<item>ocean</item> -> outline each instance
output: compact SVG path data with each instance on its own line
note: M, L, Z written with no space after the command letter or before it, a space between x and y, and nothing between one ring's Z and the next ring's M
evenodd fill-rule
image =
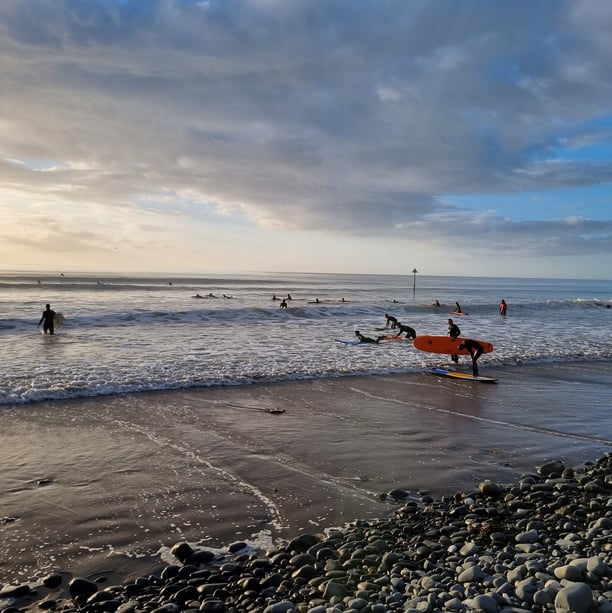
M347 347L334 340L354 338L355 329L374 337L385 323L384 314L390 313L422 334L446 334L448 318L457 301L469 315L455 319L465 337L479 338L494 343L495 352L481 358L481 371L509 364L607 360L611 358L612 282L474 278L280 273L276 274L193 277L54 276L13 274L0 275L0 334L4 340L5 362L12 366L3 373L0 405L122 393L360 375L418 372L425 367L440 364L440 356L415 351L409 343L389 343L373 347ZM54 338L34 334L46 302L65 316L65 324ZM508 316L500 318L497 305L503 297L508 304ZM292 296L285 311L271 298ZM447 306L432 308L435 299ZM193 298L198 295L218 298Z
M2 273L0 277L0 333L4 351L0 399L0 584L28 580L55 571L118 582L157 570L173 560L168 549L182 540L221 551L236 540L264 548L302 532L319 532L355 519L385 516L398 506L384 494L399 487L414 497L473 491L484 478L507 484L544 462L557 458L574 467L587 463L612 449L612 282L608 281L277 273L193 277ZM449 357L420 352L408 341L351 346L336 341L353 338L355 329L374 337L385 324L385 312L425 334L446 334L448 317L453 317L465 336L490 341L496 349L479 360L481 375L498 378L495 385L445 380L424 372L427 367L450 365ZM42 335L37 325L46 303L66 318L55 336ZM509 304L506 318L498 314L502 297ZM461 358L457 369L470 372L469 360ZM468 315L451 315L456 301ZM291 294L285 310L277 299Z

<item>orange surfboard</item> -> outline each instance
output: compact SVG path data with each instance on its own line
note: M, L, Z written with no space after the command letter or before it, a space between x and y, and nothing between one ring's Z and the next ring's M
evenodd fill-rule
M460 337L458 338L453 338L449 336L435 335L422 335L416 337L413 342L414 347L420 350L428 352L455 355L469 355L469 352L466 348L459 350L458 347L465 339ZM484 353L489 353L493 351L493 345L487 341L477 340L483 347Z

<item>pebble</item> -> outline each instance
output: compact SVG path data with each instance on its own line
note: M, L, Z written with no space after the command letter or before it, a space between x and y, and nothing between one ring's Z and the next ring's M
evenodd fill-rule
M485 480L476 491L435 499L425 494L417 501L402 490L392 490L387 496L394 510L389 517L373 520L358 520L323 534L302 534L268 551L253 552L242 542L231 543L226 555L178 542L170 549L177 563L166 566L159 576L140 577L127 585L103 587L80 576L67 581L68 573L49 575L36 584L0 587L4 613L20 613L26 605L59 613L184 613L418 613L478 611L482 613L586 613L593 611L612 613L612 454L607 454L595 462L574 469L557 460L542 465L535 474L523 475L517 483L505 486Z

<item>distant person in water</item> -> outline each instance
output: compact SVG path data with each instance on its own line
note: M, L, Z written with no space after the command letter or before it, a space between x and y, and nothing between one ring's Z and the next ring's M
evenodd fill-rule
M438 307L439 307L442 305L438 302L440 301L436 299L434 303L433 302L433 306Z
M272 297L272 301L275 301L280 300L275 294Z
M472 363L472 369L474 377L478 377L479 373L477 363L478 358L483 354L484 348L478 341L470 339L465 339L458 347L460 350L467 349L471 357Z
M500 315L505 316L507 312L507 304L505 300L503 299L502 298L499 307L499 311Z
M288 307L287 303L285 299L283 299L280 304L278 308L287 309Z
M452 339L460 337L461 332L459 328L453 321L450 317L448 320L448 334ZM456 363L458 363L458 355L451 355L451 360Z
M359 330L355 330L355 335L361 343L369 343L378 344L382 337L380 336L375 339L362 335Z
M398 322L397 326L399 330L395 336L397 339L403 333L405 333L405 338L412 339L416 338L416 331L411 327L407 325L404 325L400 322Z
M42 322L43 324L43 330L44 334L54 335L54 321L55 311L51 310L50 304L46 304L45 312L43 310L42 316L38 324L39 327Z
M397 318L386 313L384 315L386 322L385 328L389 328L393 329L397 328L398 322Z
M292 300L292 298L291 293L290 295L288 292L287 297L286 299L288 300Z
M463 312L461 306L457 301L455 304L455 310L457 313L461 313Z
M226 299L231 299L234 297L230 295L223 294L223 298Z

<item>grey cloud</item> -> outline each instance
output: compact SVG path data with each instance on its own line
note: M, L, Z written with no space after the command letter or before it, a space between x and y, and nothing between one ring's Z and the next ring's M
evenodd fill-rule
M546 248L568 253L605 248L610 226L605 222L586 231L585 224L524 224L442 204L444 195L497 194L585 185L612 180L610 167L577 160L556 161L555 150L592 139L609 142L609 128L594 125L610 111L609 69L612 52L607 26L612 25L612 8L606 2L495 2L480 0L451 3L434 0L243 2L104 1L4 0L0 5L0 47L5 67L0 77L0 107L5 158L57 160L59 169L48 173L21 171L20 180L32 190L74 185L62 194L66 201L88 200L113 206L138 206L161 193L179 199L184 193L204 207L244 214L258 223L355 235L425 237L441 241L458 232L489 244L493 235L503 246L520 239L525 249L538 250L543 234L552 237ZM17 180L15 167L1 165L0 176Z

